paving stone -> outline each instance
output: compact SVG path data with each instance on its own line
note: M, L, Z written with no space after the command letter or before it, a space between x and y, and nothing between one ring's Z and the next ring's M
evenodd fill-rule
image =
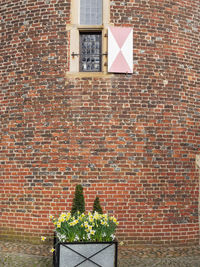
M192 246L188 247L119 247L118 260L118 267L200 267L200 246ZM21 243L0 241L0 266L3 267L52 267L52 255L50 252L51 245L42 244L40 245L34 245L26 243Z
M53 266L51 257L40 256L34 255L30 255L18 253L19 254L13 253L1 253L0 260L0 266L11 267L51 267Z

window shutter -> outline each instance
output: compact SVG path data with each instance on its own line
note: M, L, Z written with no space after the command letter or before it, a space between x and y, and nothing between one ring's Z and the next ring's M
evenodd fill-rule
M133 73L133 29L129 27L109 27L108 30L108 72L121 73Z

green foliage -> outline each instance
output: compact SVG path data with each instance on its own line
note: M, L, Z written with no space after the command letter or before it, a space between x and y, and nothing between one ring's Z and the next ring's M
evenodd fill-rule
M95 211L98 212L99 214L103 214L103 212L100 204L99 197L96 197L93 204L93 214Z
M119 224L114 216L110 216L107 214L103 214L99 199L97 196L93 205L93 213L89 212L85 215L85 202L83 193L83 189L82 185L76 185L75 193L72 206L71 212L62 212L60 216L57 218L50 214L50 216L55 227L56 236L60 242L71 242L96 241L98 242L107 241L109 242L115 239L115 233L117 225ZM41 236L41 240L45 241L46 237ZM51 250L53 253L54 249Z
M115 234L116 228L118 224L117 219L113 216L108 216L108 214L100 214L97 212L92 213L88 212L88 214L81 213L77 212L74 216L69 212L65 213L61 213L58 219L51 216L53 224L54 224L57 236L60 242L89 241L111 241L115 239ZM44 237L41 239L44 240Z
M83 213L85 212L85 202L83 193L83 189L82 185L76 185L75 194L72 205L71 213L72 215L78 212Z

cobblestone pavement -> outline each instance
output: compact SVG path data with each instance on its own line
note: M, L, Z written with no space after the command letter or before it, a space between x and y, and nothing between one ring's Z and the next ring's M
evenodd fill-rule
M131 247L119 247L118 260L118 267L183 267L200 267L200 246L193 246L189 247ZM17 242L19 243L0 241L0 266L3 267L52 267L52 255L50 251L51 246L43 244L39 245L33 245L25 243Z

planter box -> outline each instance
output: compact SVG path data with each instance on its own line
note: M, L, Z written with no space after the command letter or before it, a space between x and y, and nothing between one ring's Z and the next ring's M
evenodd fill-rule
M59 243L55 246L54 261L54 267L74 267L78 266L83 267L97 267L95 266L104 267L117 267L117 242L115 241L113 242L85 242L77 243L79 242L67 243Z

